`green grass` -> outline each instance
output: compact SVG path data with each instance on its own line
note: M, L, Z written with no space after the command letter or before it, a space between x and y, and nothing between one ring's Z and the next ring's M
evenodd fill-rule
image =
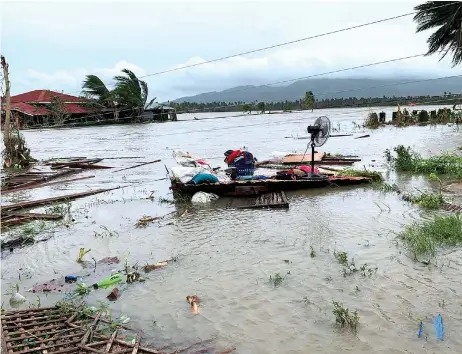
M358 170L350 168L346 168L346 169L341 170L338 175L340 176L351 177L365 177L370 178L374 182L381 182L384 180L382 175L380 172L374 171L370 171L365 169L363 170Z
M333 301L333 307L334 305L333 313L336 319L336 324L342 327L348 327L356 331L357 327L359 323L359 316L357 311L351 311L347 308L345 308L340 302Z
M434 220L421 223L415 223L405 228L398 236L404 243L407 249L409 250L416 260L422 256L435 256L438 247L462 245L462 219L459 213L455 215L445 216L444 217L436 216Z
M378 113L372 112L370 113L369 113L367 118L366 119L364 124L366 128L371 129L376 129L380 127L381 125L379 121Z
M385 156L387 160L393 168L400 172L408 172L418 174L426 174L447 175L461 179L462 177L462 157L452 153L447 153L440 155L424 158L409 147L404 147L403 145L399 145L392 150L396 153L396 157L392 155L391 151L387 149L385 152Z

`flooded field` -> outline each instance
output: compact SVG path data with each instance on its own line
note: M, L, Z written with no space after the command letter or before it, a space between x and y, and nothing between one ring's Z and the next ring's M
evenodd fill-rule
M144 228L135 228L136 221L144 215L161 216L175 210L170 191L165 168L175 166L171 151L178 148L205 158L217 166L223 165L224 151L246 145L260 161L270 157L273 152L304 152L308 141L285 138L291 136L307 136L306 127L321 115L329 116L335 133L354 133L354 137L332 138L318 151L361 156L363 160L354 167L384 170L386 179L406 190L433 188L424 178L392 174L385 170L383 150L402 144L412 146L425 156L455 149L462 144L462 133L454 126L394 128L387 127L374 131L355 128L355 123L362 123L367 114L368 109L332 109L313 112L203 120L192 119L224 115L219 113L183 115L174 123L33 131L24 134L35 158L83 156L88 157L108 157L140 156L138 160L123 159L105 160L103 164L121 168L160 158L162 162L120 172L100 170L86 172L81 176L94 175L92 179L9 194L3 197L2 204L100 188L126 186L122 189L71 202L71 214L74 221L67 227L50 228L50 222L43 225L38 239L53 236L46 241L2 254L2 304L8 309L8 296L3 295L11 285L19 284L20 292L33 304L50 305L63 298L60 293L36 294L25 291L35 284L68 274L90 274L84 281L88 285L106 276L101 268L82 268L76 261L80 246L91 250L90 256L98 260L112 255L142 265L176 257L177 261L158 271L147 274L146 282L133 284L122 291L120 299L110 305L114 311L128 315L133 325L140 327L156 346L215 337L224 348L236 345L238 353L388 353L421 352L456 353L462 348L462 252L460 248L439 252L436 263L428 266L413 261L394 237L406 224L434 215L403 201L395 193L383 193L367 187L289 192L290 210L240 210L226 208L226 202L220 201L218 206L191 210L179 218L155 222ZM357 310L360 318L357 333L336 328L332 301L341 302L351 310ZM344 251L359 265L366 263L375 272L370 276L362 276L359 272L345 277L333 251ZM431 319L437 312L443 316L445 340L437 343ZM193 315L184 297L195 294L201 298L200 315ZM91 292L87 299L91 305L106 300L109 289ZM418 319L424 319L426 338L417 338ZM277 288L268 281L277 273L285 278ZM372 134L369 139L353 139L362 134ZM395 108L385 108L388 120Z

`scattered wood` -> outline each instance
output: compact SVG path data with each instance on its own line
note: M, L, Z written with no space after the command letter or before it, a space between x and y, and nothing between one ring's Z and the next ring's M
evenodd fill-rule
M333 134L329 135L329 137L342 137L353 136L353 134Z
M1 191L2 192L16 188L23 187L27 187L31 186L35 184L39 184L55 179L72 174L78 173L82 171L81 169L66 169L59 172L48 171L50 172L28 172L10 175L4 178L3 182L4 186Z
M371 136L368 134L354 138L355 139L367 138Z
M10 354L27 354L31 353L58 354L68 353L73 354L117 354L128 353L135 354L139 353L148 354L169 354L165 351L143 346L141 332L124 325L119 325L108 335L102 333L103 329L108 329L111 323L104 318L101 313L94 315L89 315L83 311L83 305L69 311L59 307L6 311L1 314L1 329L2 352ZM194 343L184 348L176 350L172 349L171 353L183 353L194 347L199 346L203 348L209 343L213 342L213 338ZM127 342L127 333L135 333L135 343ZM230 351L225 351L221 353L230 353ZM206 349L210 351L211 347Z
M73 163L71 164L61 165L53 164L51 165L51 169L55 170L56 169L60 169L66 167L74 168L87 169L110 169L115 167L101 165L82 163Z
M19 191L32 189L44 187L53 185L62 184L82 180L93 178L96 177L93 175L91 176L82 177L71 179L58 181L46 183L40 183L38 184L34 182L31 184L27 186L17 187L3 191L2 192L3 195Z
M55 214L30 213L13 213L2 216L1 225L2 227L9 226L17 225L33 220L59 220L63 218L63 215Z
M121 169L114 171L112 172L118 172L139 167L149 164L156 163L162 161L159 159L157 160L156 160L148 162L143 163L129 167Z
M17 203L3 206L1 206L1 214L11 211L21 209L32 208L52 204L59 202L71 200L85 197L114 190L118 189L123 187L116 187L114 188L100 189L92 191L71 194L62 196L43 199L39 200L22 202Z
M265 193L256 198L251 201L252 204L237 207L240 209L246 209L269 208L289 208L289 203L285 194L282 190L279 192Z

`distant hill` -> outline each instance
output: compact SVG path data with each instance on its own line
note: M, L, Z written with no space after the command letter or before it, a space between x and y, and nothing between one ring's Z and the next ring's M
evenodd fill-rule
M385 96L390 97L424 96L428 95L432 96L441 95L445 92L458 93L462 90L462 77L446 79L390 86L385 86L400 82L413 81L418 79L407 78L397 79L311 79L298 81L286 86L240 86L218 92L209 92L187 97L183 97L172 101L175 102L190 102L201 103L224 102L250 102L257 101L261 102L292 101L302 98L306 91L312 91L318 100L333 98L364 97L364 98ZM367 87L377 87L372 89Z

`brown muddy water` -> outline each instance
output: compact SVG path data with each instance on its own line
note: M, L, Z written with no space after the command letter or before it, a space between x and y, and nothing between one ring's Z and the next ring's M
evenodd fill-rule
M236 345L238 353L423 353L457 353L462 349L462 249L441 250L434 265L427 266L413 261L394 237L405 225L433 215L404 202L395 194L378 192L368 187L289 192L290 210L242 210L226 208L226 200L205 208L195 208L170 224L168 219L140 229L133 226L142 215L163 215L175 210L175 206L159 202L159 198L171 199L168 180L154 181L166 176L165 166L173 167L172 150L178 148L206 158L218 166L223 164L223 151L245 145L261 160L269 158L274 151L304 153L308 141L284 138L291 135L305 136L307 125L320 115L329 115L336 133L372 134L370 138L356 140L352 137L332 138L318 151L356 155L364 158L357 166L383 170L387 179L405 189L434 187L421 177L397 176L383 167L383 151L399 144L409 145L426 155L454 149L462 144L462 133L452 126L396 128L388 127L373 131L354 128L353 122L361 123L367 114L366 109L336 109L322 111L195 121L184 115L178 118L188 120L174 123L34 131L24 132L35 158L80 156L97 157L140 156L139 160L106 160L101 164L123 167L160 158L163 162L117 173L106 170L86 172L82 175L96 175L91 179L11 194L4 197L1 204L105 187L129 186L123 189L71 202L73 223L68 227L60 226L53 229L48 222L38 238L52 237L44 242L2 254L2 307L9 308L7 289L18 282L22 294L35 306L37 295L26 291L34 284L69 274L91 274L82 280L89 285L109 274L98 267L94 274L92 267L84 269L75 261L80 247L92 249L86 259L119 256L122 263L111 268L121 269L124 258L141 265L176 257L178 262L146 275L146 282L134 284L124 289L119 300L110 304L113 311L131 316L131 324L140 327L156 346L173 343L177 344L215 337L222 347ZM357 333L336 328L332 300L342 303L351 310L357 309L360 319ZM364 277L358 273L345 277L333 254L334 250L347 252L359 266L364 263L378 270L372 277ZM431 319L437 312L443 316L445 337L443 342L437 342ZM184 297L195 294L201 298L200 314L193 315ZM98 306L98 301L105 301L109 290L96 290L87 297L88 303ZM62 299L62 294L39 294L42 307ZM276 288L269 283L269 276L276 273L287 276L285 281ZM424 319L426 338L417 338L418 319ZM198 117L224 115L212 114L194 114ZM395 108L386 108L388 118ZM310 256L311 245L315 251L315 257ZM147 199L153 190L155 200Z

